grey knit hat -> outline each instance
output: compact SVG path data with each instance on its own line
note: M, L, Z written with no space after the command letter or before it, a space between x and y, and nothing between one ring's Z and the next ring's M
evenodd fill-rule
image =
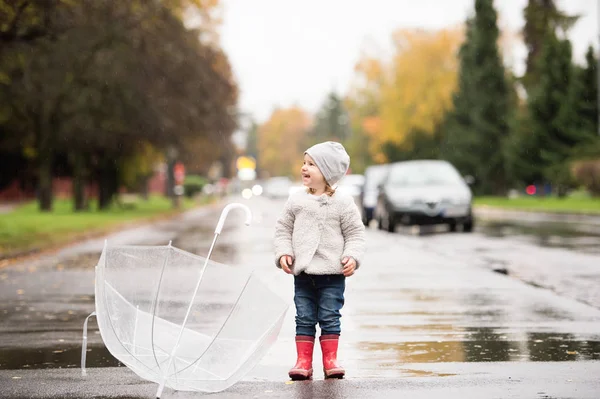
M334 186L347 172L350 164L350 158L342 144L336 142L328 141L322 143L316 144L305 151L313 160L323 175L326 181L330 186Z

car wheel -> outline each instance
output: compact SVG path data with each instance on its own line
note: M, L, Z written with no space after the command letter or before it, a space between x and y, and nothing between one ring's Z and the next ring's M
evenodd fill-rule
M395 221L393 216L392 215L388 215L387 220L387 231L392 233L395 232Z
M474 222L472 218L467 221L467 222L463 224L463 232L473 232Z
M457 224L456 222L453 222L449 223L449 231L452 232L456 232L457 230Z

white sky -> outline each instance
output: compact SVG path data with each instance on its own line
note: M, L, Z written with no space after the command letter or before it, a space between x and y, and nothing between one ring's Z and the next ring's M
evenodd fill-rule
M362 50L388 56L391 50L391 35L394 30L407 27L440 28L461 24L473 10L474 0L223 0L223 24L221 30L221 43L229 57L240 89L240 109L251 114L260 122L266 120L275 106L299 105L312 113L318 109L331 89L335 89L341 94L345 93L353 78L353 70ZM570 33L576 60L581 61L586 49L592 43L597 49L598 23L597 0L557 0L560 9L572 14L583 15ZM523 10L528 0L495 0L500 17L500 25L516 32L523 27ZM526 53L523 44L519 44L505 58L519 76L524 69L523 64Z

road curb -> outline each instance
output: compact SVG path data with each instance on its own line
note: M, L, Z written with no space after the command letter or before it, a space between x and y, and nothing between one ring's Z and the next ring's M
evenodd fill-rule
M529 209L512 209L482 205L475 205L474 210L476 216L493 218L496 217L500 218L505 217L516 218L525 217L528 219L536 219L540 221L546 221L564 223L579 223L600 225L600 214L596 213L584 212L579 213L571 212L551 212Z

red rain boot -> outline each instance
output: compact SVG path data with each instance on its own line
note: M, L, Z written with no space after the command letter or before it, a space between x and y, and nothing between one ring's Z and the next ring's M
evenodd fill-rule
M323 361L324 374L326 379L331 378L336 378L340 379L344 377L345 371L337 362L337 352L338 348L339 336L337 335L325 335L320 337L320 342L322 351Z
M313 374L312 364L313 356L314 342L315 338L311 336L296 336L297 360L296 364L289 372L289 376L293 381L302 380L306 380L311 378Z

